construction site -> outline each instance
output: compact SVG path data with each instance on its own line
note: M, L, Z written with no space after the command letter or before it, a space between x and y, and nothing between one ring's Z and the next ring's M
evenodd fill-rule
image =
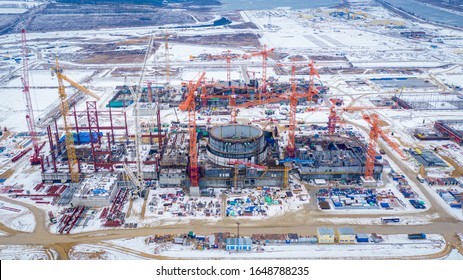
M20 48L16 61L3 61L1 65L15 70L1 77L5 92L22 91L23 104L10 96L2 110L0 148L0 193L6 197L33 205L48 213L47 230L55 234L70 234L120 228L151 228L175 224L233 222L229 219L267 219L271 222L286 216L298 223L309 216L311 222L337 223L334 214L346 215L352 224L362 224L356 219L374 219L391 212L398 216L415 215L425 225L441 217L463 221L462 203L463 185L462 123L463 95L457 84L463 68L450 60L461 61L462 55L453 51L463 37L460 31L449 31L447 44L412 54L406 49L419 43L428 48L439 35L432 27L423 35L409 35L414 26L404 19L399 30L387 20L389 11L376 4L365 12L353 3L351 9L308 10L240 11L224 24L237 27L201 25L141 29L133 34L126 30L82 31L80 36L62 37L54 48L44 48L40 35L25 30L3 39L7 49ZM99 45L132 52L119 61L88 63L90 41L101 34ZM253 36L240 47L237 42L208 46L207 41L215 36L236 36L245 22L256 28L242 27ZM332 28L334 23L347 24L342 33ZM400 51L390 52L388 44L401 46ZM308 29L303 35L293 32L294 27ZM49 40L55 35L47 33L43 40Z

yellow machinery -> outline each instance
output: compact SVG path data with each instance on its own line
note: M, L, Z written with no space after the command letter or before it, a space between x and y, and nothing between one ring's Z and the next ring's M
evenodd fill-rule
M65 141L68 160L69 169L72 183L79 183L79 168L76 155L74 141L68 119L69 106L65 89L63 82L65 80L75 87L87 94L99 100L101 98L98 96L79 84L73 81L64 75L62 74L62 70L59 65L58 58L56 58L56 63L53 69L57 76L59 86L58 88L59 92L59 96L61 103L61 113L63 117L64 126L65 132Z

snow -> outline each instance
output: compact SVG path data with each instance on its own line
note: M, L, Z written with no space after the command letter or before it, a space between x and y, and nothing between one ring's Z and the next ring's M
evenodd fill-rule
M0 126L5 126L12 130L22 132L27 131L26 114L26 108L24 96L22 92L22 83L20 78L16 77L0 88L0 95L2 99L0 106ZM49 110L49 106L53 104L58 104L59 100L58 95L58 83L55 77L51 76L50 71L40 70L30 70L30 94L35 117L36 121ZM66 71L66 75L73 80L77 82L90 75L91 71L71 71ZM69 96L75 91L74 87L66 86L66 92Z
M97 259L110 260L133 260L146 259L127 252L125 252L115 249L108 248L107 246L101 245L96 245L80 244L82 245L77 245L71 248L70 253L69 251L69 256L71 260L93 260Z
M347 218L331 217L329 218L316 218L315 220L319 222L325 223L340 224L365 225L378 225L383 224L381 221L381 217L363 218ZM430 224L440 216L437 214L428 214L430 215L412 216L399 216L401 222L393 223L387 224L392 226L397 225L419 225ZM349 214L353 214L353 211L349 211ZM366 211L362 212L365 213Z
M179 245L175 245L170 249L161 253L162 256L196 259L262 259L283 258L288 259L303 258L307 259L342 258L360 258L364 257L371 258L388 258L414 256L420 256L437 253L443 250L445 246L443 238L439 235L429 235L428 240L420 241L409 241L406 235L383 235L385 242L377 244L370 243L360 244L344 244L290 245L272 245L262 246L265 252L229 252L221 250L210 250L202 251L192 250L187 247Z
M29 9L36 6L45 4L37 1L1 1L0 4L0 14L20 14L25 12Z
M31 211L24 207L18 205L0 201L0 222L9 227L15 230L27 232L32 232L35 228L35 224L36 224L34 216ZM13 208L19 210L18 212L7 210L4 208Z
M47 249L42 246L13 245L0 245L0 259L3 260L55 260L58 258L58 254L52 249Z
M409 240L405 234L399 234L395 235L382 235L385 241L378 244L372 243L350 244L328 244L302 245L295 243L288 245L286 244L261 246L264 252L256 252L256 244L251 252L231 252L217 249L213 250L194 250L192 246L185 246L176 244L164 243L157 244L155 243L145 244L146 237L142 237L118 239L109 241L96 245L83 244L74 246L71 250L70 255L70 259L122 259L126 260L137 259L142 259L149 256L143 254L148 254L152 257L164 257L192 259L272 259L279 258L292 259L299 258L308 259L345 258L392 258L430 255L441 252L445 248L445 243L442 236L433 234L428 235L426 240ZM457 254L453 251L447 258L456 258Z
M443 260L463 260L463 256L458 250L454 249L452 249L452 251L445 257L440 259Z

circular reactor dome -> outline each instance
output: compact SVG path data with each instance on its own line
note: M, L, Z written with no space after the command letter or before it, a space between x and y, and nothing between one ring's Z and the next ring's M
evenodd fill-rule
M207 154L209 159L214 163L223 166L229 166L228 161L238 160L245 161L257 164L261 162L265 161L267 153L266 148L266 143L263 132L260 128L250 125L230 124L213 127L209 133L209 142L207 148Z

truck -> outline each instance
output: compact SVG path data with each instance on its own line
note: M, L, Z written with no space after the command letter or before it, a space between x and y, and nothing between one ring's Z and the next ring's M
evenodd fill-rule
M414 234L408 234L408 239L415 240L426 239L426 234L422 233L416 233Z
M52 211L49 211L48 213L49 219L51 223L55 224L57 223L57 219L56 218L53 214Z
M400 218L394 217L392 218L381 218L381 222L384 223L396 223L400 222Z
M417 179L420 183L424 183L425 181L425 179L419 174L418 173L416 177Z

